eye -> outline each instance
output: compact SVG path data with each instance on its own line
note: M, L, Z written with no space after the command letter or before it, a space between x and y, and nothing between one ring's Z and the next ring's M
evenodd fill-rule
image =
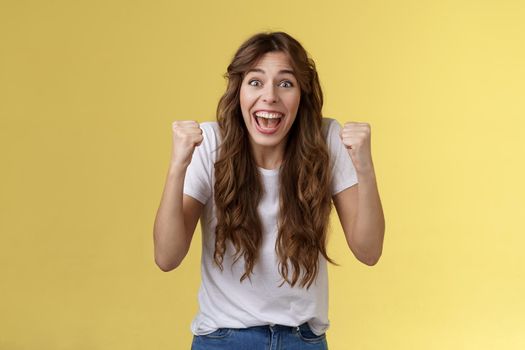
M282 86L284 83L284 87L293 87L293 83L290 81L282 81L281 84Z
M260 83L259 80L253 79L249 81L248 84L252 86L259 86L253 83Z

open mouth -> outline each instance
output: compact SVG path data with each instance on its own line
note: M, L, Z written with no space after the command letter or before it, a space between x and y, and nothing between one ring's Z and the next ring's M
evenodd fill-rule
M265 134L272 134L278 130L281 123L284 118L284 114L278 113L273 113L257 111L252 114L255 121L257 130Z

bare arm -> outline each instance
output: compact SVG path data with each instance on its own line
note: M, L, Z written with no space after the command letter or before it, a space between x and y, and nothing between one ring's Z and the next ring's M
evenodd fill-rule
M169 168L161 201L155 220L154 227L154 239L155 261L160 269L167 272L174 269L179 266L189 250L192 238L199 218L202 212L203 204L191 197L183 194L183 186L187 167L178 165L171 164Z
M369 123L347 122L340 132L340 136L355 167L358 180L358 185L353 186L339 193L333 198L335 206L349 246L356 257L362 262L371 266L376 264L382 254L385 226L385 220L378 190L371 152L371 128Z
M358 173L359 183L339 193L333 197L334 204L344 231L347 242L351 250L358 260L370 266L375 265L379 259L382 253L385 227L385 221L374 172L371 170L363 173Z
M183 194L184 181L187 169L191 162L195 147L199 146L204 139L202 130L198 122L191 120L187 121L173 121L172 126L173 137L172 150L172 155L161 201L155 220L153 236L154 240L154 251L155 261L161 270L168 271L178 267L188 252L196 225L202 211L203 204L189 196Z

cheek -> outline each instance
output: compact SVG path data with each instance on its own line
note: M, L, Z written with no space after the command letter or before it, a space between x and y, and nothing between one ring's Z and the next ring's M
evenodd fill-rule
M239 102L243 118L245 121L246 123L250 117L249 115L250 105L250 101L246 94L241 91L243 90L241 90L239 98Z
M289 110L293 111L297 110L300 102L300 95L295 94L293 95L287 96L286 103Z
M241 89L239 93L239 99L241 106L244 102L245 98L245 93L241 87Z
M250 95L249 93L242 89L241 89L239 98L240 98L241 109L242 108L248 108L251 100Z

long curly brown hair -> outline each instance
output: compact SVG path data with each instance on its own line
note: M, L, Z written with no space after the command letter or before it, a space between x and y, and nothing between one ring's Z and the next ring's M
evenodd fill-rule
M293 287L298 281L303 269L303 278L300 285L310 287L319 272L319 251L331 264L338 265L326 254L326 244L330 213L332 208L331 187L331 173L329 153L322 129L322 114L323 96L314 62L299 42L285 32L262 32L254 35L245 41L236 52L224 75L228 82L226 91L219 101L216 112L222 140L217 161L214 166L215 172L214 198L217 211L217 221L214 260L221 270L228 238L236 249L234 264L243 255L245 262L245 271L240 281L250 276L257 260L262 239L262 225L257 209L263 193L261 178L250 147L248 131L245 125L240 106L240 88L245 74L264 53L280 51L287 54L301 89L301 96L296 118L286 139L286 148L279 176L280 192L280 207L278 223L278 233L275 246L279 261L279 271L283 279ZM289 280L289 262L294 270Z

